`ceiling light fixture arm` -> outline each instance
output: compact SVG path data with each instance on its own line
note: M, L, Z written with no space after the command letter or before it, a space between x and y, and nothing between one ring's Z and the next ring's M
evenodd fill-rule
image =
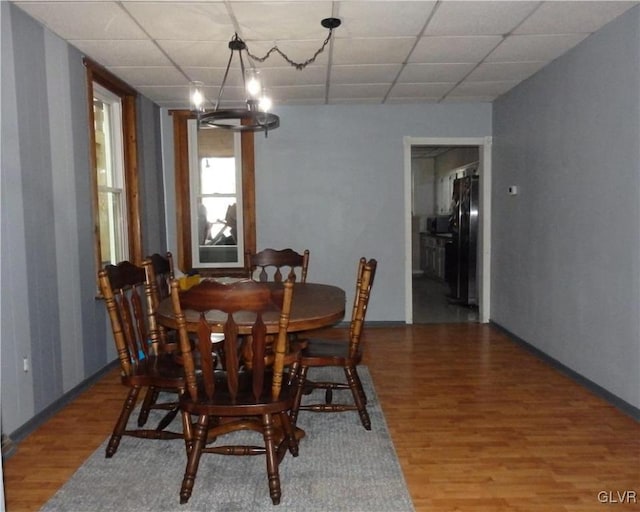
M241 51L246 49L246 44L239 38L237 32L232 39L228 44L230 50L231 50L228 61L219 92L214 108L216 110L218 110L223 92L228 76L230 68L233 58L235 51L238 51L243 79L244 81L244 64L242 59L242 55Z

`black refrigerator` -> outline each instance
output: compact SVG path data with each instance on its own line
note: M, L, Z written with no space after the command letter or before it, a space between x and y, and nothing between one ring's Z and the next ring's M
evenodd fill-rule
M456 179L453 186L452 201L453 207L450 222L450 230L453 236L450 244L446 247L445 264L445 277L450 287L450 297L452 301L464 305L478 305L477 288L477 267L479 196L479 175L473 175Z

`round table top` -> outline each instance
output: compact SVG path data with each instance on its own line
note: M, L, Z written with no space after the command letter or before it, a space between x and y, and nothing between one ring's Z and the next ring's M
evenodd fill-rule
M295 283L294 288L288 332L297 332L315 329L332 325L343 319L345 312L345 292L340 287L315 283ZM158 322L165 327L176 329L177 325L174 316L170 298L165 298L160 302L157 312ZM272 314L268 313L262 317L269 333L274 333L278 331L279 315L275 310ZM193 331L197 330L198 315L194 310L184 310L187 324L187 330ZM242 328L243 317L233 315L236 321ZM208 319L215 320L214 311L207 315ZM252 319L247 315L246 323L251 325ZM268 283L272 286L280 286L275 283Z

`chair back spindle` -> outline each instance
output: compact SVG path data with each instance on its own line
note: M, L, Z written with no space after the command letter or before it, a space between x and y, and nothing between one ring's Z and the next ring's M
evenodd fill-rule
M147 289L146 287L147 301L149 310L148 312L150 335L150 344L154 353L167 352L174 352L177 348L175 336L169 336L165 328L158 323L157 318L157 309L161 300L169 296L170 292L169 286L172 279L174 279L174 273L173 258L171 253L167 252L164 256L158 253L154 253L143 261L142 265L146 273Z
M358 267L356 288L351 320L349 330L349 357L354 358L358 352L362 332L364 324L372 286L374 281L377 265L377 261L372 259L368 261L364 258L360 258Z
M158 303L163 299L169 296L170 292L170 282L175 278L174 271L173 257L171 252L167 252L164 256L158 253L153 254L146 259L150 261L150 275L151 279L150 282L154 300Z
M263 282L271 281L278 282L282 282L285 280L294 280L302 283L306 282L310 253L307 249L301 254L289 248L280 250L268 248L254 254L248 253L247 258L249 263L250 273L250 277L258 281Z

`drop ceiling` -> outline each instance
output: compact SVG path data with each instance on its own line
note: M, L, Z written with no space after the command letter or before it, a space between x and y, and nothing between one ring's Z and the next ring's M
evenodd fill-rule
M275 44L295 61L304 61L320 47L327 33L319 21L330 16L341 18L342 24L334 33L334 39L313 64L300 71L290 66L277 54L258 66L276 104L365 104L435 102L493 101L639 2L617 1L303 1L114 1L20 0L13 3L162 107L186 108L190 80L204 81L208 99L216 99L229 54L227 44L235 32L245 40L252 54L261 56ZM242 100L239 73L234 70L223 98L226 103Z

